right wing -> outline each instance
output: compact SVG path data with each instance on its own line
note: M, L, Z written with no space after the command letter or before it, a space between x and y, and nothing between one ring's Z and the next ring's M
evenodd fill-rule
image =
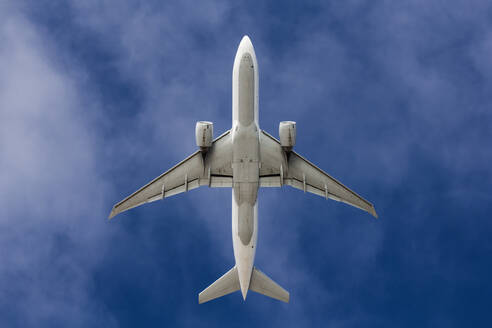
M343 202L368 212L377 218L374 206L369 202L316 166L300 155L293 151L288 154L283 150L278 140L264 131L261 131L260 144L261 170L260 168L260 187L279 187L285 184L304 191L309 192L330 199Z
M173 167L115 205L114 206L109 216L110 219L119 213L146 203L158 200L206 185L210 187L232 187L232 146L230 132L229 130L214 140L208 152L204 154L200 149L184 160Z

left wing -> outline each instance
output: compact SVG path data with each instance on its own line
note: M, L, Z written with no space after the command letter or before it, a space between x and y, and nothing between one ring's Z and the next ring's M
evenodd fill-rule
M300 155L293 151L288 154L283 150L278 140L273 137L264 131L262 131L260 142L261 167L260 172L260 186L265 187L279 187L285 184L301 190L309 192L330 199L343 202L368 212L377 218L377 214L373 205L353 191Z
M115 205L109 215L109 219L122 212L146 203L158 200L206 185L210 187L232 187L232 148L230 130L223 134L213 141L214 142L206 154L199 150L147 184Z

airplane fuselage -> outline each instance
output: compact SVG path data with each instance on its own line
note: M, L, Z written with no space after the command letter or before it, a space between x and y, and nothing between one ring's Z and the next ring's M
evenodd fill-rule
M258 224L257 213L257 197L259 185L260 153L258 114L258 67L254 49L249 38L245 37L241 42L235 57L233 72L233 92L232 153L233 186L232 193L232 233L234 253L242 295L245 299L248 290L252 273L257 241L257 228Z

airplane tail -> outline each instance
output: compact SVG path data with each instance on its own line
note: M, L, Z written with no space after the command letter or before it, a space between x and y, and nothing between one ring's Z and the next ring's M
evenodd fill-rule
M218 279L212 284L204 290L199 294L199 302L200 304L223 296L236 291L240 289L239 277L238 275L236 265L234 267Z
M199 294L199 304L218 298L236 291L240 290L239 275L235 266ZM288 292L262 272L254 267L252 273L249 289L253 291L278 300L288 303L290 296Z

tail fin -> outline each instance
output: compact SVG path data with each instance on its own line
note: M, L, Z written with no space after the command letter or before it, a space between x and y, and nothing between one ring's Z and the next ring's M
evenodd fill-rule
M236 291L240 289L239 277L238 276L237 269L234 265L234 267L218 279L212 284L204 290L199 294L199 304L212 300L231 293Z
M253 270L249 289L256 292L275 299L288 303L290 296L288 292L266 275L255 267Z
M223 296L239 290L240 286L239 278L236 266L234 267L218 279L199 294L199 302L200 304ZM249 289L256 292L275 299L288 303L290 296L288 292L263 273L254 267L252 273Z

